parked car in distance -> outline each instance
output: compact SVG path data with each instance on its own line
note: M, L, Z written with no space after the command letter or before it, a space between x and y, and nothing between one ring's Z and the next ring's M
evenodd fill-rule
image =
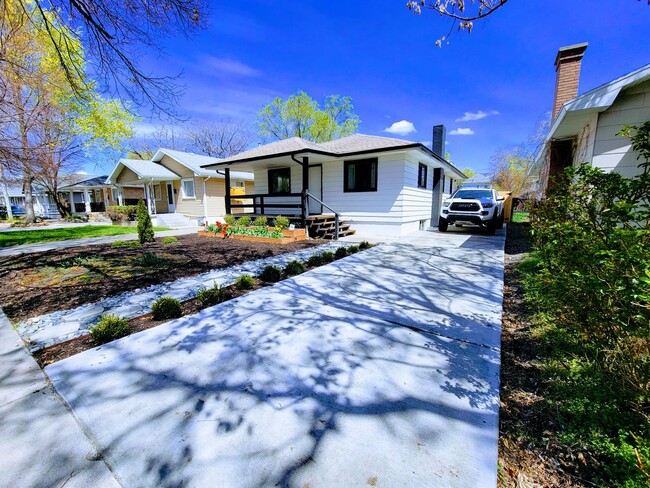
M11 210L14 217L17 216L21 216L26 214L26 210L21 207L15 204L11 204ZM2 205L0 205L0 218L5 219L7 218L7 211L6 206Z
M489 234L494 234L496 229L502 229L504 221L504 214L503 197L499 197L495 189L488 188L459 188L450 197L444 200L439 215L438 228L441 233L447 231L449 225L456 224L472 224L477 225L487 230Z

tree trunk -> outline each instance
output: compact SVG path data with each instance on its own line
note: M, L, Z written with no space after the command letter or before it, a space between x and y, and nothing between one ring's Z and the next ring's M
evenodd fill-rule
M33 205L32 184L34 180L34 177L30 175L25 175L23 178L23 192L25 196L25 212L26 210L25 219L25 223L34 223L36 220Z

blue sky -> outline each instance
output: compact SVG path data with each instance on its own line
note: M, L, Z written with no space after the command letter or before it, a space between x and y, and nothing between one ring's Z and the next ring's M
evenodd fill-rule
M583 0L539 2L512 0L497 13L476 24L471 34L456 31L441 49L434 42L448 31L449 22L428 10L418 17L407 10L405 0L378 0L374 2L253 0L245 2L221 2L213 7L208 28L190 39L176 38L164 42L165 54L143 53L144 66L157 74L176 74L182 71L186 91L178 108L180 114L200 121L228 117L254 123L256 113L276 96L284 98L302 89L318 101L328 94L350 95L361 121L359 133L389 136L430 143L432 126L441 123L447 127L447 150L458 167L486 171L492 156L498 149L522 142L533 129L537 120L551 109L555 75L553 63L558 47L583 42L590 43L582 63L580 94L650 62L650 8L645 0ZM385 131L400 120L412 124L415 130L403 136ZM142 132L161 121L145 119L139 126ZM488 114L479 120L463 120L465 113L475 114ZM100 167L106 172L111 165L108 161ZM468 135L451 135L458 129Z

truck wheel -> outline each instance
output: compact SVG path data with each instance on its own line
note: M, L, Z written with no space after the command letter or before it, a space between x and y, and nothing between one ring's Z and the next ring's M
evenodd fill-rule
M504 212L502 211L496 223L496 229L503 229L504 223Z
M493 218L487 222L486 229L486 231L488 235L495 235L497 224L497 219Z
M448 224L447 219L440 217L439 216L438 229L441 232L446 232L448 228Z

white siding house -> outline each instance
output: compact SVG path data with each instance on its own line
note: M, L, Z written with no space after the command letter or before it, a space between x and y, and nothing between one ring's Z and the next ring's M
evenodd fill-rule
M627 124L637 125L650 121L650 64L563 103L546 138L544 147L537 158L537 163L546 167L547 177L559 174L563 168L583 162L587 162L608 172L615 171L627 177L632 177L639 173L638 153L633 150L630 139L616 134Z
M434 184L448 192L456 188L465 175L452 164L421 144L397 139L358 134L333 141L317 144L296 137L271 143L239 154L207 167L254 172L254 193L249 198L255 201L254 214L273 215L315 215L336 212L360 235L377 236L403 235L430 226ZM323 206L313 198L308 198L308 209L301 205L306 190L327 206ZM442 193L437 191L438 199ZM294 206L281 207L285 204Z

